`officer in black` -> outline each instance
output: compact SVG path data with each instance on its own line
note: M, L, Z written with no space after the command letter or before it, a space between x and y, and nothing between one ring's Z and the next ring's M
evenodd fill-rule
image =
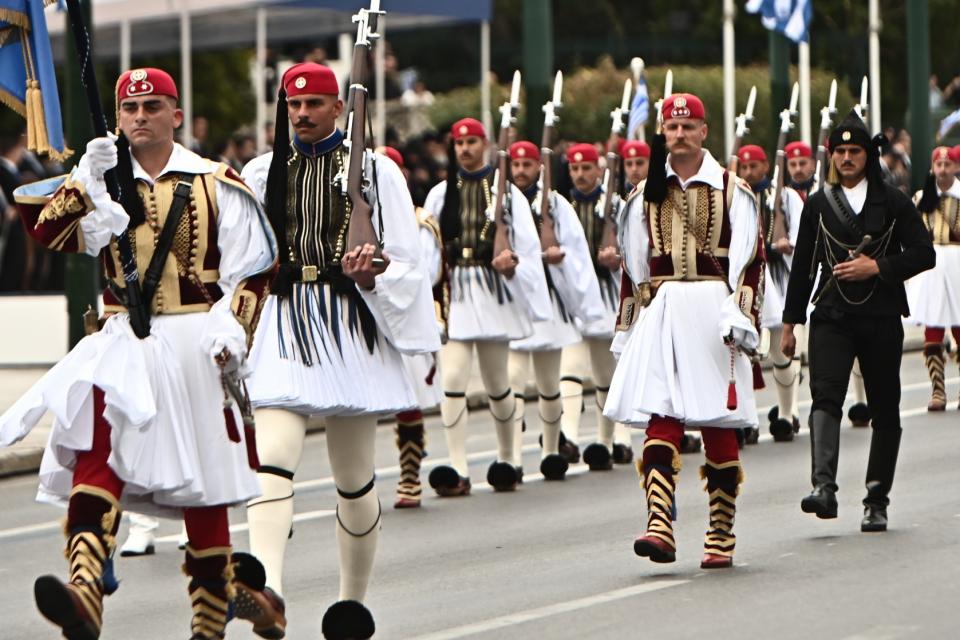
M813 301L809 337L810 383L813 404L810 418L813 492L801 501L802 510L824 519L837 517L836 483L842 410L854 357L860 361L873 427L867 471L862 531L886 531L888 496L893 481L901 436L899 408L901 394L900 373L903 339L902 316L909 316L903 281L935 265L934 248L917 211L907 195L883 183L877 145L856 112L852 111L830 135L831 164L824 188L809 197L805 203L786 297L781 345L784 354L791 358L797 346L792 325L805 323L807 308L819 269L822 273Z

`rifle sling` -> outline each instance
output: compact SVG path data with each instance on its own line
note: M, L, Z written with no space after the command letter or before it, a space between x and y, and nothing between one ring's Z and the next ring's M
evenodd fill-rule
M165 222L149 264L144 276L142 286L142 296L145 307L149 309L154 295L162 276L164 265L171 249L181 217L189 202L192 189L192 176L181 176L175 188L173 198Z

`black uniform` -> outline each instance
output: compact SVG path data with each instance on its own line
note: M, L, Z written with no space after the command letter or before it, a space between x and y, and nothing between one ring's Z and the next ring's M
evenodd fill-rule
M909 315L903 281L935 265L933 246L914 205L902 192L871 176L862 212L852 211L840 185L828 185L808 198L803 209L782 322L803 325L818 269L823 271L813 298L816 307L812 314L809 333L810 383L813 402L810 422L813 463L812 481L816 491L801 506L823 518L836 517L836 481L840 420L854 358L859 358L874 430L867 472L866 512L882 511L883 524L874 528L864 519L863 530L883 530L886 526L887 497L892 484L901 434L899 407L901 391L900 376L903 336L901 316ZM859 244L867 233L873 238L862 253L876 260L881 274L864 281L829 282L834 266Z

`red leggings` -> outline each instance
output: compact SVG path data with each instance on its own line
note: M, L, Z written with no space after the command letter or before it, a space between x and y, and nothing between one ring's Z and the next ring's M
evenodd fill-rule
M945 337L946 332L944 327L925 327L924 336L925 343L941 344ZM951 332L955 345L960 347L960 326L951 327Z
M706 458L712 462L719 464L739 459L739 449L736 436L736 430L730 428L700 427ZM683 423L674 418L653 415L646 430L646 440L657 439L669 442L679 450L684 432Z
M103 390L94 387L94 431L92 447L89 451L77 452L72 486L85 485L92 486L108 491L119 501L124 486L123 482L108 465L108 459L112 450L110 438L112 429L103 416L105 407ZM211 506L205 507L185 508L183 512L189 541L192 548L197 550L230 545L229 526L226 506Z

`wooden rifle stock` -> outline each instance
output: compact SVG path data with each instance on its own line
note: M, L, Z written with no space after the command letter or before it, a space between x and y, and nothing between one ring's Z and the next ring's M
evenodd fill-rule
M541 181L542 187L540 205L541 221L540 234L541 248L544 252L551 247L558 247L559 243L556 235L555 220L550 205L550 194L552 187L553 152L551 144L553 126L544 126L541 148Z
M616 188L619 171L619 162L620 158L617 151L620 139L619 133L613 132L609 138L607 144L608 151L606 155L607 165L603 182L604 193L601 202L601 209L603 217L603 229L601 239L601 250L610 247L614 248L619 255L620 249L617 234L617 226L612 214L613 210L613 196L616 192Z
M778 145L776 153L776 161L773 210L773 225L772 242L775 243L779 240L788 237L788 235L782 201L786 169L786 164L785 147L787 134L781 130L778 141Z
M498 256L504 251L513 251L505 214L505 208L507 200L507 191L511 186L507 179L507 174L509 170L509 155L508 150L512 126L501 127L496 152L497 173L496 180L496 196L494 206L494 214L495 230L493 252L494 257Z
M348 97L348 124L349 152L347 168L346 193L352 204L348 228L345 252L370 244L376 247L374 261L382 263L381 243L376 234L372 219L373 209L363 196L363 187L366 144L365 127L367 120L367 100L368 94L365 84L370 71L368 62L372 39L376 37L376 21L380 13L377 9L379 2L374 2L374 10L362 10L353 18L359 23L351 70L351 84Z

